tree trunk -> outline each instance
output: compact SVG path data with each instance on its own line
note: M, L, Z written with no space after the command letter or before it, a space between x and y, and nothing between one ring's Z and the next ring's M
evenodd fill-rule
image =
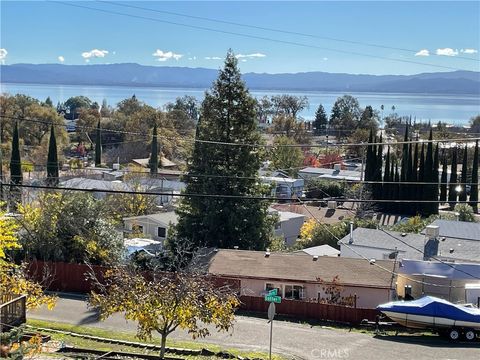
M160 359L164 359L165 354L166 350L166 344L167 334L164 332L162 332L161 335L161 344Z

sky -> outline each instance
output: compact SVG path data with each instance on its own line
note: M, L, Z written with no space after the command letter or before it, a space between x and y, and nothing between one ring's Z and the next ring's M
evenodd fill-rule
M129 62L155 66L173 66L219 68L228 49L233 48L243 72L275 73L317 71L372 74L412 74L424 72L463 70L480 71L479 51L480 43L480 2L440 1L380 1L376 2L358 1L315 1L303 2L273 1L248 2L222 1L174 1L18 1L1 0L0 62L4 64L26 63L97 64Z

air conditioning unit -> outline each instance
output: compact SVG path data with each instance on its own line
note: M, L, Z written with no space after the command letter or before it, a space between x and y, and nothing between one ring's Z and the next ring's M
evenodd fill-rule
M118 163L114 163L112 167L114 171L115 170L120 170L120 164Z
M428 225L425 230L425 234L429 239L433 238L437 238L439 235L439 226L432 225Z
M327 203L328 209L334 209L334 211L337 207L337 202L332 200L333 201L328 201L328 205Z

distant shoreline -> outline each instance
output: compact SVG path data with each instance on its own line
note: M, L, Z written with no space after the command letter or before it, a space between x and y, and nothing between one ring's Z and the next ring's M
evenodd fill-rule
M285 89L250 87L247 86L250 91L259 92L267 92L288 94L292 92L297 93L332 93L376 95L382 94L395 95L427 96L442 97L472 97L480 100L480 94L474 93L445 93L405 92L383 91L369 91L355 90L349 91L345 90L325 89L311 89L293 88ZM29 85L60 86L67 86L76 87L80 86L91 87L133 88L169 89L180 89L201 91L210 89L209 87L170 85L159 85L132 83L119 84L103 83L57 83L53 82L49 83L29 81L30 82L10 81L6 82L0 81L0 84L11 85Z

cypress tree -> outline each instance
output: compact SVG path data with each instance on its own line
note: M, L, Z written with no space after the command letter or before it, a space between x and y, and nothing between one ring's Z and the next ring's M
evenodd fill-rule
M392 181L390 177L390 147L388 147L386 156L385 161L385 165L383 181L384 181L382 189L382 200L387 200L389 199L391 183L390 185L391 180ZM388 208L388 203L384 203L383 202L382 206L386 211Z
M101 166L102 149L101 140L101 131L100 120L99 120L97 125L96 134L95 153L95 166Z
M374 181L377 181L374 185L374 195L375 199L381 199L382 195L382 179L383 157L383 145L378 145L377 150L375 165L375 172ZM381 134L379 141L379 143L382 143L382 136Z
M468 162L468 152L467 145L465 145L462 164L461 179L461 190L459 194L459 201L466 201L467 199L466 183L467 183Z
M449 204L451 209L455 207L457 200L457 194L456 190L457 182L457 149L456 147L452 149L453 153L452 154L452 159L451 172L449 184L448 199Z
M157 125L156 122L153 129L153 133L151 147L151 152L149 161L150 173L153 176L157 174L158 170L158 162L159 164L158 155L157 132Z
M479 148L478 139L476 142L473 160L472 174L472 178L470 194L470 204L474 210L475 213L479 212L478 211L478 190L479 192L478 184L478 180L479 176L478 175L479 153Z
M415 145L414 154L412 160L412 164L411 169L412 167L411 176L411 181L416 182L418 182L418 168L419 152L418 141ZM420 185L416 184L415 185L411 185L411 193L413 198L416 198L417 194L419 191L419 186ZM413 213L417 213L419 209L418 208L418 203L413 203L412 205L412 209ZM416 140L417 142L418 140L418 136Z
M443 152L442 169L441 181L440 190L440 202L445 203L447 199L447 189L448 173L447 160L447 156Z
M19 145L19 141L18 124L16 121L15 123L12 140L12 148L10 164L10 178L11 184L17 185L21 185L23 181L23 177L21 165L21 159ZM21 188L12 187L10 188L11 200L11 206L16 210L17 203L21 201Z
M409 158L409 144L405 143L403 145L401 165L400 182L403 184L399 184L400 188L399 189L399 199L403 200L407 200L409 196L408 191L408 187L406 183L408 180L407 175L408 169L410 165L408 160ZM408 213L410 208L407 203L399 203L399 209L401 209L401 212ZM405 142L409 141L409 127L408 122L405 129L404 143Z
M373 142L373 131L371 128L368 141L368 145L366 151L366 159L365 172L364 177L365 181L371 181L373 177L372 174L373 170L372 163L372 150L373 146L371 145Z
M434 154L433 164L432 195L431 200L438 201L439 193L439 144L437 143ZM439 203L437 202L433 202L431 207L433 212L433 214L438 214Z
M53 123L52 125L50 133L49 146L47 160L47 184L50 186L57 186L59 181L59 170L58 157L56 140Z
M219 196L210 198L184 197L177 211L179 218L176 228L177 235L173 242L194 248L203 247L232 248L237 245L241 249L264 250L269 244L271 229L271 220L268 214L268 202L261 200L244 199L245 196L261 196L263 189L258 180L258 173L261 163L260 153L244 146L221 146L214 144L196 142L192 159L188 166L188 171L193 174L199 173L213 177L188 177L186 183L186 193L218 194ZM254 98L249 94L238 68L238 60L231 51L226 55L225 63L211 89L207 91L200 110L201 120L199 133L202 140L213 140L230 143L258 143L262 139L257 127ZM232 179L231 175L240 173L243 177ZM234 195L239 197L227 197Z
M394 184L395 180L395 170L396 160L395 162L393 158L391 160L390 171L389 173L392 184L390 184L389 189L389 194L388 198L392 200L395 200L395 190L398 185L399 184ZM392 211L396 211L396 209L393 203L389 203L388 206L391 212Z
M395 171L394 180L396 184L394 186L393 199L396 200L402 200L398 198L401 196L400 195L400 187L399 181L400 183L400 177L398 169L398 165L396 162L395 167ZM398 211L401 209L403 210L403 208L402 203L398 203L396 204L392 202L393 205L395 210Z
M432 129L430 129L429 140L427 147L427 149L424 166L424 182L428 183L432 183L434 181L433 176L433 144L432 140L433 138ZM432 200L433 192L432 185L426 184L424 187L423 196L423 200ZM423 203L422 210L423 214L428 216L434 213L434 210L431 203Z
M419 161L418 180L419 183L417 189L417 199L422 200L423 198L423 193L425 190L425 183L424 185L425 179L425 146L423 142L422 144ZM423 210L424 203L417 203L416 208L416 212L420 214Z

